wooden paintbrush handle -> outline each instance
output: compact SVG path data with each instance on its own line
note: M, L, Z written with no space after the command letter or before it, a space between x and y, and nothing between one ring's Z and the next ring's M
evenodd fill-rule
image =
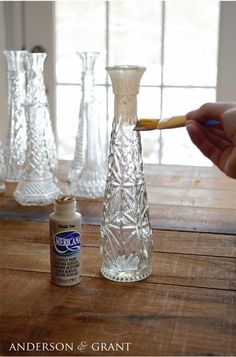
M162 119L159 122L158 120L157 127L155 128L160 129L164 129L173 128L184 127L186 123L186 116L173 116L173 117Z

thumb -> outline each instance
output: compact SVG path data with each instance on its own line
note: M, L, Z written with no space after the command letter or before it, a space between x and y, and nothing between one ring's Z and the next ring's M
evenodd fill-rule
M234 145L236 145L236 108L234 108L226 111L222 116L222 121L225 133L226 136L231 140Z

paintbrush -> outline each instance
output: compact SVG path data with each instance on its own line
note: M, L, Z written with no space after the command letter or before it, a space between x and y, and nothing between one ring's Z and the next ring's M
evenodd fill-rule
M172 117L160 119L149 118L147 119L144 118L139 120L136 124L134 130L139 131L144 131L160 129L167 129L184 127L186 123L186 116L172 116ZM205 120L204 125L209 126L214 126L218 125L219 127L220 122L214 119L210 119L206 121Z

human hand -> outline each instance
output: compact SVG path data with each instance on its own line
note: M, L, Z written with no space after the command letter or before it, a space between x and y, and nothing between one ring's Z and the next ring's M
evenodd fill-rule
M206 103L198 109L190 112L186 115L187 119L186 126L187 130L192 141L201 151L207 157L221 170L230 177L236 178L236 103L226 103L221 102L217 103ZM202 125L207 119L215 119L219 120L221 125L214 127L210 126L210 127Z

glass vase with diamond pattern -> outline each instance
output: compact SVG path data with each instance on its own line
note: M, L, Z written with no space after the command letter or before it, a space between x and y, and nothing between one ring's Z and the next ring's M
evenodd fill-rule
M114 110L115 113L113 123L110 144L110 151L108 161L108 172L106 184L101 231L100 251L102 259L101 273L108 279L121 282L131 282L141 280L150 275L151 271L152 237L146 189L144 179L140 133L133 130L137 120L137 95L139 91L139 86L141 78L145 70L145 67L132 66L115 66L106 68L112 80L113 91L115 95Z
M46 53L28 53L25 58L27 73L27 87L25 108L26 112L27 130L27 148L26 159L22 174L14 193L15 200L22 205L47 205L53 202L56 197L61 193L56 183L54 173L57 163L56 149L49 116L48 104L43 77L43 69L44 61L46 57Z
M8 90L8 125L7 140L5 152L5 165L6 167L5 178L7 182L18 182L21 175L23 166L25 161L26 151L26 143L27 139L26 126L25 107L24 107L26 92L26 71L24 63L26 51L5 50L3 53L6 58L7 64Z

